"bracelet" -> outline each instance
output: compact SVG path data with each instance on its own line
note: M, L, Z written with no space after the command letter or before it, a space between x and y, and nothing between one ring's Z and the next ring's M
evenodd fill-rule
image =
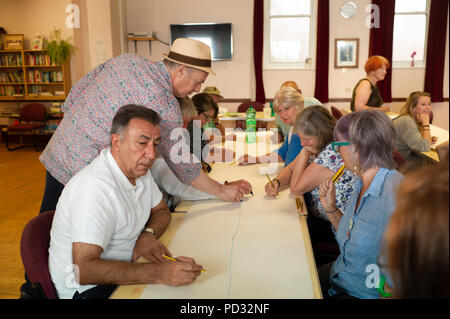
M325 213L329 214L333 214L337 212L338 208L335 208L335 210L328 212L324 210L325 212Z

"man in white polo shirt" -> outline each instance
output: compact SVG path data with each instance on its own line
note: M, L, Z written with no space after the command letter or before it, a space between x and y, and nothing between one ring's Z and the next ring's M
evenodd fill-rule
M49 253L49 267L51 277L60 298L108 298L118 284L158 283L178 286L192 283L201 272L202 266L196 264L193 259L185 257L177 257L178 262L166 260L162 255L172 256L165 246L157 239L164 232L170 221L170 212L149 170L157 154L157 149L161 138L159 126L160 118L156 112L143 106L127 105L120 109L114 117L111 132L111 147L103 150L97 158L73 177L65 187L58 202L52 226ZM140 255L154 263L148 264L133 263Z

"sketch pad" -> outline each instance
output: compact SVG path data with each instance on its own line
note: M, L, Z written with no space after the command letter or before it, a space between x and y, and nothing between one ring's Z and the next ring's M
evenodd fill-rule
M218 180L230 180L244 178L251 182L255 196L246 196L243 202L229 203L217 200L197 201L190 208L168 247L174 257L185 256L193 258L206 269L191 286L173 287L165 285L147 285L140 298L154 298L158 299L173 298L213 299L240 298L314 298L314 292L298 215L294 200L289 195L289 190L282 191L276 199L270 199L265 195L264 187L267 182L265 175L258 174L260 165L244 166L235 166L227 164L215 164L211 173L212 177ZM231 179L230 176L239 176Z

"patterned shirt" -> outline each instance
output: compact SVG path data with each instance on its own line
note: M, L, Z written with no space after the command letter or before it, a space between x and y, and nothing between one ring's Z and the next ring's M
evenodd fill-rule
M161 134L161 140L159 151L177 177L184 183L189 183L197 177L201 170L201 163L184 163L174 164L170 159L170 150L179 140L171 140L171 133L174 128L182 128L183 122L179 105L173 93L173 88L169 72L162 62L151 62L139 56L132 54L124 54L113 58L98 66L73 86L62 108L64 117L41 156L40 159L50 174L60 182L65 185L74 175L98 156L101 150L109 146L110 142L110 131L113 118L117 110L122 106L129 104L143 105L157 112L161 118L160 128Z
M336 181L335 186L336 195L335 199L337 209L338 207L343 213L344 211L349 199L352 195L354 191L354 186L359 177L348 169L345 169L341 177ZM314 160L315 163L331 170L336 173L344 163L340 153L334 151L330 143L318 155ZM328 218L320 202L319 188L318 186L311 191L312 199L312 214L323 219L328 220Z

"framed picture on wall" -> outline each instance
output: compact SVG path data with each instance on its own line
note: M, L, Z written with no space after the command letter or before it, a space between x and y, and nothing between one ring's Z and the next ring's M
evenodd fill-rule
M23 50L24 44L24 34L7 34L5 35L4 36L4 49L7 50Z
M350 38L348 39L335 39L335 68L358 68L359 46L359 38Z

